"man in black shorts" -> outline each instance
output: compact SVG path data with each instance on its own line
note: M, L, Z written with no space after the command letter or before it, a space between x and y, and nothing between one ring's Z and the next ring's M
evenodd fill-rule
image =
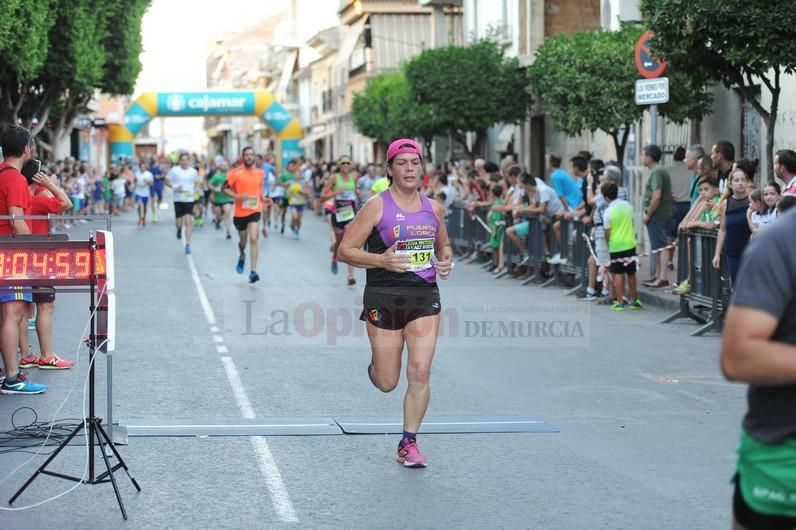
M727 313L721 352L721 369L729 380L747 382L749 386L747 398L748 408L742 424L733 505L734 529L796 529L796 248L793 244L793 234L796 227L796 212L789 212L754 236L744 252L731 305Z
M197 187L201 180L199 173L190 165L190 158L188 153L181 153L179 160L179 166L171 168L166 178L166 185L173 189L174 197L176 233L177 239L181 239L184 231L185 235L185 253L190 255L191 249L190 245L194 218L193 212Z
M259 225L262 211L264 171L255 165L256 158L253 148L245 147L242 152L243 164L230 171L223 191L235 200L233 222L239 234L239 256L236 267L238 273L243 274L245 266L245 248L248 240L251 254L250 261L251 268L249 278L249 283L256 283L260 278L256 271L258 255Z

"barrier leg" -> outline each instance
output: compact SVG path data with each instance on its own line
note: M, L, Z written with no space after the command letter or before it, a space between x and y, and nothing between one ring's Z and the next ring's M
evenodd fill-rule
M692 319L701 324L705 324L706 320L695 313L691 310L689 301L687 296L680 296L680 306L677 312L667 317L659 323L663 324L667 324L679 319L686 318Z
M712 332L721 333L723 329L723 322L721 318L716 319L712 320L702 327L691 334L691 336L697 337Z

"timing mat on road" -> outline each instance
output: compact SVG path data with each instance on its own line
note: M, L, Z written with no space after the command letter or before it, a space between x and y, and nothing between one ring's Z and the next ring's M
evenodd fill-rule
M184 437L207 436L317 436L351 434L400 434L402 430L402 419L398 417L312 417L308 418L204 419L200 420L156 419L139 419L121 420L118 426L124 429L127 437ZM559 433L558 427L539 419L513 416L443 416L425 418L420 431L425 434L507 433Z
M506 433L552 433L559 432L559 428L542 420L523 417L509 416L442 416L425 418L419 431L424 434ZM370 418L340 417L334 419L345 434L401 434L403 422L401 418L396 417L392 418L376 417Z

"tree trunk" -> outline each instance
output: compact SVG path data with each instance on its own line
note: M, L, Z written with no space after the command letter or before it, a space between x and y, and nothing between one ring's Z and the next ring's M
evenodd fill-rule
M766 174L768 180L774 180L773 157L774 136L775 130L779 96L781 91L780 76L780 67L774 68L774 77L773 82L764 74L758 74L752 70L748 70L743 73L739 73L737 77L737 83L746 100L750 103L760 116L766 126L766 145L767 163ZM770 110L766 110L758 99L752 89L755 86L754 79L755 74L769 90L771 94L771 105Z
M765 122L766 126L766 142L767 164L766 170L767 176L767 181L771 181L775 180L774 163L774 139L775 129L778 111L778 103L781 89L780 82L780 73L778 67L775 71L775 77L774 84L771 90L771 105L768 118Z
M475 160L474 153L474 149L472 152L466 142L466 137L458 131L451 131L452 137L461 145L471 161Z
M431 151L433 141L433 137L429 138L424 137L423 140L424 145L426 153L426 162L433 162L433 156L432 149Z
M473 153L478 157L486 159L486 154L484 149L487 137L487 133L486 130L477 130L473 148Z
M607 132L612 137L616 154L616 160L620 167L624 167L624 156L630 131L630 124L625 124L621 140L619 138L619 131L615 129Z

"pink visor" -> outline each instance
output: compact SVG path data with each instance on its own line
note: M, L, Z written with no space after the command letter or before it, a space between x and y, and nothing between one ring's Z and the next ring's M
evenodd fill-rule
M422 151L418 143L410 139L399 139L392 142L388 147L386 159L389 161L399 154L408 153L418 155L422 160Z

